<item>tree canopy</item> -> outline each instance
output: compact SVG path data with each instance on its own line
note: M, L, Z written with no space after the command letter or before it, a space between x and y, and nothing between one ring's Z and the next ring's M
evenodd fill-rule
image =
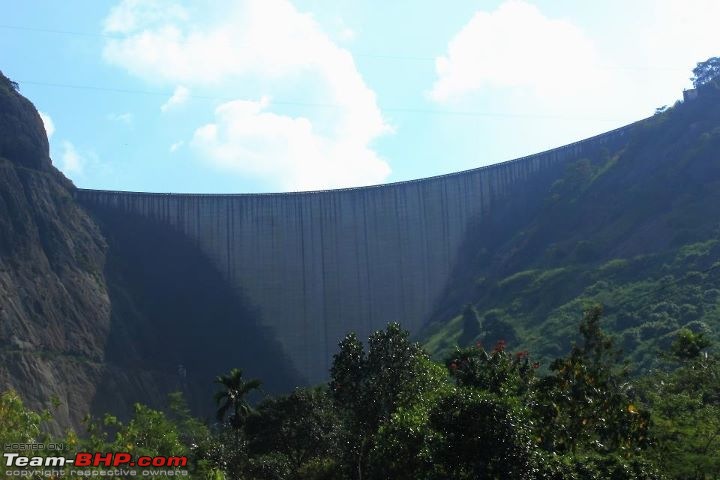
M224 421L226 414L231 411L230 422L234 428L239 429L252 410L246 398L249 393L260 388L261 382L255 379L246 381L243 378L242 370L235 368L227 375L223 375L216 378L215 383L221 385L222 389L215 394L215 400L218 405L217 416L218 421Z
M699 62L693 70L693 76L691 79L695 88L701 87L715 80L720 74L720 57L712 57L705 61Z

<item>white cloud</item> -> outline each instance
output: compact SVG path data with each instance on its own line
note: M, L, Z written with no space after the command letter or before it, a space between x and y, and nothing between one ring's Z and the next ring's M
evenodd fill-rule
M216 122L197 128L191 144L218 167L268 178L282 178L282 186L286 189L316 189L357 184L371 184L381 182L390 172L389 166L365 145L352 137L328 138L315 132L312 123L305 118L280 115L267 111L271 104L266 97L258 101L234 101L223 104L216 109Z
M84 159L80 155L74 145L68 141L62 141L62 154L61 156L62 164L60 168L66 175L71 176L82 174L84 169Z
M92 148L78 148L71 142L67 140L63 140L60 144L60 164L58 168L69 177L74 180L83 179L92 176L107 176L112 175L113 169L111 164L102 161L97 154Z
M128 125L132 124L133 120L133 116L132 113L121 113L123 114L110 113L107 117L109 120L119 122Z
M650 86L653 91L663 89L672 89L677 92L680 86L690 86L689 78L696 63L717 55L720 50L720 31L717 27L717 20L720 16L720 3L716 0L688 0L680 2L671 0L655 0L645 21L637 25L636 36L625 51L626 55L642 59L642 65L656 66L660 68L645 73L654 80Z
M715 0L688 0L679 2L675 0L656 0L656 8L651 11L655 14L649 18L649 22L639 25L638 29L642 32L638 37L646 39L643 47L654 54L654 59L665 59L665 64L679 57L694 58L698 61L704 60L711 56L717 56L720 45L720 31L717 27L717 19L720 14L720 4ZM645 36L650 33L655 34L651 39Z
M38 111L43 123L48 139L52 137L55 131L54 123L50 115L42 111Z
M182 7L174 4L175 2L168 0L125 0L113 7L104 22L104 29L105 33L114 34L122 34L145 28L159 22L170 20L187 20L188 16L187 11Z
M169 150L172 154L173 153L175 152L185 144L186 143L182 140L179 141L174 143L170 146Z
M346 42L350 42L356 38L356 32L350 27L346 24L343 18L338 16L334 18L333 26L336 32L335 34L340 41Z
M163 113L171 109L181 105L185 103L189 96L190 90L183 86L177 86L174 91L172 95L160 108Z
M471 109L493 109L505 113L514 113L572 119L609 120L617 125L651 115L656 107L674 102L690 84L688 79L696 63L720 52L720 30L716 26L720 5L716 0L640 0L636 3L610 2L597 19L585 19L586 31L567 18L552 18L533 5L521 0L507 0L492 11L478 11L449 42L445 54L436 59L436 79L428 95L436 103ZM586 129L577 124L564 127L582 136L598 132L610 123L600 123ZM578 7L565 9L570 12L582 10Z
M593 44L580 29L568 21L547 18L534 6L519 0L510 0L502 4L493 12L478 11L449 43L447 54L436 59L436 69L438 77L430 93L431 98L438 102L448 102L484 89L499 88L515 88L530 91L539 96L566 96L580 90L585 93L604 81L606 75L597 69L598 61Z
M354 39L356 35L355 31L348 27L344 27L346 28L341 29L338 35L339 35L340 39L344 41L350 41Z
M108 40L103 53L105 60L149 81L177 85L198 86L202 85L234 92L248 83L261 84L264 93L286 95L294 86L305 85L301 92L307 96L311 84L315 90L309 103L329 104L337 108L309 111L305 117L293 117L265 111L270 105L263 106L262 110L251 114L264 122L282 122L263 132L256 131L257 139L235 129L225 130L221 158L209 158L217 165L228 166L229 148L245 159L233 164L233 170L242 173L273 171L283 185L290 188L304 188L307 184L297 173L304 169L315 170L319 163L334 170L321 177L328 183L308 182L320 187L359 184L366 181L383 181L390 172L389 166L370 148L373 141L392 130L383 118L374 93L365 83L348 51L339 47L324 33L311 15L299 12L288 0L249 0L211 4L202 11L170 4L165 15L162 1L151 8L135 0L124 0L114 8L105 22L106 31L125 34L125 38ZM300 130L308 142L323 147L312 150L325 155L322 161L296 155L280 159L271 144L290 141ZM229 108L217 110L219 129L230 121ZM250 144L258 156L251 160L239 139ZM359 173L357 177L337 175L343 169ZM193 144L208 146L196 132ZM271 151L265 156L257 147L264 144ZM276 168L290 161L296 162L290 168ZM209 148L207 152L221 154L217 148ZM329 162L326 155L341 155Z

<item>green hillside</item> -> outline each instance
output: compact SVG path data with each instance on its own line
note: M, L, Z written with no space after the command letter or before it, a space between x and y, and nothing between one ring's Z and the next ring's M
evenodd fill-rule
M458 344L468 345L479 341L488 346L503 338L511 349L528 350L546 366L548 361L564 353L577 338L576 324L586 306L600 302L605 308L604 327L613 333L629 359L639 368L650 368L660 350L666 350L678 329L685 327L717 338L720 325L720 93L714 85L701 88L699 98L678 105L639 123L621 146L613 150L601 149L567 166L563 175L548 188L534 207L510 198L492 220L492 233L488 224L480 223L468 235L462 257L431 322L420 335L427 350L440 359Z

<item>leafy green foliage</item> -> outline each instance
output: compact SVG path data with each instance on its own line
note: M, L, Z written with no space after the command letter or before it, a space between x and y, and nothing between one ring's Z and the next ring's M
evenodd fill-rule
M389 324L385 330L377 331L369 337L369 349L366 355L362 344L353 333L340 342L340 352L335 355L331 371L330 393L345 419L348 435L344 447L344 454L347 464L353 466L349 474L353 478L362 478L367 468L367 457L374 443L373 436L382 423L389 421L392 414L398 408L428 387L417 381L422 369L422 361L426 356L418 344L410 342L408 338L409 334L397 324Z
M712 343L706 336L703 331L695 333L686 327L678 331L676 340L672 343L671 352L674 357L680 360L690 360L699 357L702 351L710 346Z
M408 390L415 393L404 399L388 421L383 422L374 436L374 444L369 456L369 478L385 479L386 478L414 480L423 478L432 468L433 461L432 452L429 442L435 434L429 425L430 414L441 398L452 393L454 388L447 382L447 370L424 356L418 363L418 369Z
M528 351L522 351L512 355L505 350L505 341L499 340L491 352L486 351L478 345L464 349L457 349L455 353L446 363L452 377L458 387L471 387L502 396L514 396L522 398L529 394L535 379L535 370L539 365L530 361Z
M167 411L153 409L145 405L137 403L133 406L133 415L127 422L107 413L102 420L86 417L87 435L73 443L77 451L102 452L127 452L136 456L186 456L190 459L188 470L193 478L222 480L222 471L227 465L222 463L221 458L213 458L212 452L217 450L217 439L206 425L190 415L186 402L180 393L173 393L168 396Z
M601 307L594 307L587 312L580 326L584 344L580 346L574 346L567 357L556 360L551 366L552 374L542 379L538 386L540 423L538 429L541 443L547 450L562 453L570 451L574 453L580 449L596 450L604 453L618 451L635 453L648 446L649 413L637 406L637 400L633 399L627 383L627 370L614 367L617 354L613 348L612 340L601 331L599 324L602 312Z
M616 454L584 454L575 456L541 455L538 466L538 472L534 478L541 480L662 480L666 477L659 473L657 468L652 462L640 457L625 458Z
M215 400L218 405L217 416L218 421L223 422L228 412L231 412L229 419L230 424L236 429L240 429L252 410L246 398L249 393L260 388L261 382L255 379L246 381L243 378L242 370L235 368L226 375L217 376L215 383L221 385L222 389L215 394Z
M198 445L195 452L198 463L209 475L222 475L221 479L243 478L248 477L247 473L251 463L248 455L247 442L241 430L237 430L231 424L224 424L212 431L208 440Z
M322 464L322 459L335 458L339 437L339 418L326 391L320 389L308 390L298 390L289 395L265 400L257 407L256 413L247 418L246 430L249 454L266 457L274 454L282 464L290 478L306 478L299 472L318 469Z
M693 76L691 79L695 88L701 87L715 80L720 74L720 57L712 57L705 61L699 62L693 70Z
M8 390L0 394L0 445L6 445L12 443L29 443L42 441L41 425L51 417L48 411L38 413L25 407L22 400L14 390Z
M652 414L652 426L651 433L654 439L653 451L657 464L673 478L694 479L714 478L720 470L720 359L714 355L698 355L691 359L681 357L682 364L676 370L655 372L642 380L641 389Z
M531 441L527 418L522 414L522 410L516 402L471 389L458 389L455 393L444 398L432 409L430 416L430 427L436 434L430 438L430 447L433 453L433 473L426 478L468 480L482 478L532 478L533 464L532 452L534 447Z
M102 425L95 425L91 442L98 451L104 447L110 451L127 451L132 454L152 456L163 455L182 455L188 453L187 449L181 442L177 426L167 416L164 412L152 409L137 402L134 406L134 415L126 424L109 414L104 417ZM108 432L114 432L111 438Z
M680 329L686 329L711 341L716 340L720 327L720 267L720 242L712 239L681 246L667 253L624 259L612 259L593 269L570 269L550 271L535 270L525 275L523 281L506 282L502 289L491 288L484 298L488 309L484 311L480 328L482 341L504 339L511 348L532 351L539 362L545 365L568 349L572 340L578 338L572 319L578 311L598 303L603 304L606 314L603 321L615 336L627 359L632 361L638 370L646 370L657 365L659 352L667 350ZM428 339L425 345L435 358L444 358L453 352L444 339L460 339L453 331L460 325L451 321L445 324L435 324L435 330L427 330ZM560 298L557 292L573 292Z

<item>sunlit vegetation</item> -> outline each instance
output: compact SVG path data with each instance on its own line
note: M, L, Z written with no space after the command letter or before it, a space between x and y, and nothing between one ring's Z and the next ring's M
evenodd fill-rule
M640 377L630 377L628 364L620 362L614 340L601 329L602 309L597 305L586 312L579 327L581 341L543 370L529 351L510 351L504 339L485 349L480 343L456 349L442 362L436 362L395 323L373 334L365 344L351 333L339 345L328 384L262 400L252 407L246 397L260 382L243 378L240 369L218 377L218 421L208 424L192 417L180 394L172 394L164 411L137 404L130 419L121 420L111 415L86 421L87 431L54 439L42 429L52 418L52 408L39 414L28 409L12 390L0 395L0 438L3 442L64 441L70 451L126 451L136 455L187 455L190 459L189 476L200 479L421 479L434 480L492 478L541 479L710 479L720 471L720 362L706 333L680 330L659 360L663 368Z

